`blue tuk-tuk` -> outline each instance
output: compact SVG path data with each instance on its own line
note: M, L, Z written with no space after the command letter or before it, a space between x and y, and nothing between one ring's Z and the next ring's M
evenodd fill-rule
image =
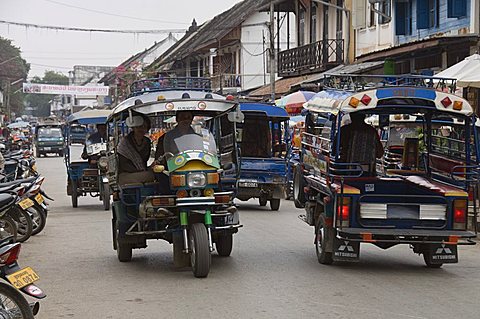
M474 244L475 233L468 231L468 202L470 189L478 184L479 176L478 139L475 125L476 117L471 106L465 99L445 91L449 88L455 88L454 80L414 76L363 77L347 76L348 79L335 79L328 83L355 84L350 89L334 87L326 91L323 97L306 103L307 112L315 117L325 118L324 124L307 125L303 138L299 169L295 171L294 186L295 201L303 205L307 214L299 217L314 228L314 240L318 261L323 264L330 264L335 261L358 261L360 254L360 243L371 243L385 250L399 244L408 244L416 254L422 254L427 267L438 268L445 263L458 263L457 245ZM378 122L373 126L366 122L373 116L378 116ZM370 89L365 89L365 82L369 85ZM454 81L449 86L445 81Z
M240 177L238 181L237 198L243 201L258 197L260 206L265 206L269 200L271 209L276 212L280 206L280 199L285 198L286 184L286 160L291 144L288 125L289 116L285 109L267 104L253 103L240 103L240 109L244 116L244 121L237 128L239 132L241 155Z
M72 205L75 209L78 205L78 197L89 194L93 197L98 197L102 202L105 210L110 210L110 192L108 183L107 172L108 161L106 156L107 144L106 140L99 143L86 143L85 148L89 160L76 160L72 161L71 144L70 138L72 138L71 129L79 125L91 125L106 124L108 115L110 115L111 110L87 110L74 113L67 118L65 129L66 144L64 153L65 157L65 163L67 170L67 194L71 197Z

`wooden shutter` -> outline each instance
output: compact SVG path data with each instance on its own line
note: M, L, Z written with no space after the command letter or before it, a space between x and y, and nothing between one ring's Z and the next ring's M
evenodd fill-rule
M365 28L366 26L366 0L355 0L357 1L353 1L354 7L353 6L352 18L353 29L358 29Z

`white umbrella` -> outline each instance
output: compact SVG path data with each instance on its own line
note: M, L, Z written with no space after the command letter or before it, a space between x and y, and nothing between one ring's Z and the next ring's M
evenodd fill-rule
M471 86L480 88L480 54L474 54L441 72L435 75L435 77L453 78L457 79L457 85L461 87L467 87Z
M12 129L21 128L25 128L30 126L31 125L27 122L23 122L23 121L21 122L15 122L8 125L7 127Z

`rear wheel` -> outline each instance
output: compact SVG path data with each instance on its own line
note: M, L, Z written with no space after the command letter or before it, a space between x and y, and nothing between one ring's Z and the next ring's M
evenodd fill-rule
M196 223L192 224L189 232L189 244L191 252L190 256L192 269L194 276L199 278L203 277L207 277L209 272L211 261L211 256L209 248L207 231L204 224Z
M32 235L35 235L41 232L44 228L46 224L46 215L42 207L38 206L39 205L35 205L26 210L30 214L33 224Z
M0 306L0 318L13 318L34 319L34 316L30 307L27 301L20 292L16 289L9 285L4 283L0 283L0 297L1 301Z
M18 213L18 217L16 221L17 225L17 242L25 242L31 237L33 228L33 223L31 218L29 214L25 211L21 209L17 208Z
M259 205L262 206L266 206L268 201L267 202L267 198L263 197L260 197L259 200Z
M294 204L296 208L304 208L306 200L304 190L305 182L303 176L303 175L298 167L295 167L294 170L293 194L294 200Z
M116 233L116 245L117 257L120 262L130 262L132 258L132 247L128 244L119 242L119 231L117 226Z
M278 211L280 206L280 199L278 199L274 198L276 199L271 199L270 202L270 206L272 211Z
M233 234L231 233L227 233L229 234L224 234L218 237L215 244L216 245L216 249L219 256L226 257L230 256L231 253L233 248Z
M0 231L0 239L4 238L8 236L13 236L13 237L16 242L17 234L17 225L13 218L7 215L5 215L0 218L0 226L3 230L4 231Z
M437 268L437 269L442 267L443 265L443 263L432 263L431 260L431 253L430 249L425 249L423 253L424 262L428 268Z
M317 257L319 263L329 265L333 263L333 254L330 252L326 252L325 248L326 238L326 232L330 230L325 226L325 220L323 216L320 216L319 221L316 227L315 245Z
M75 181L71 180L72 189L72 193L71 197L72 205L73 208L77 208L78 206L78 190L77 185Z

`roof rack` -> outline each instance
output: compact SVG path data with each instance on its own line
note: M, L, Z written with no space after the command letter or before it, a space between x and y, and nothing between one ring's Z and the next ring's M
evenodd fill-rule
M145 79L133 82L130 87L131 96L137 96L145 93L176 89L198 90L205 91L211 91L211 80L207 78L193 77L159 77L157 78L153 78Z
M397 87L401 86L414 87L420 87L429 88L445 92L454 93L456 89L456 79L452 78L445 78L432 76L414 75L410 74L400 75L369 75L347 74L330 74L326 73L320 83L326 88L356 92L364 90L382 87Z

